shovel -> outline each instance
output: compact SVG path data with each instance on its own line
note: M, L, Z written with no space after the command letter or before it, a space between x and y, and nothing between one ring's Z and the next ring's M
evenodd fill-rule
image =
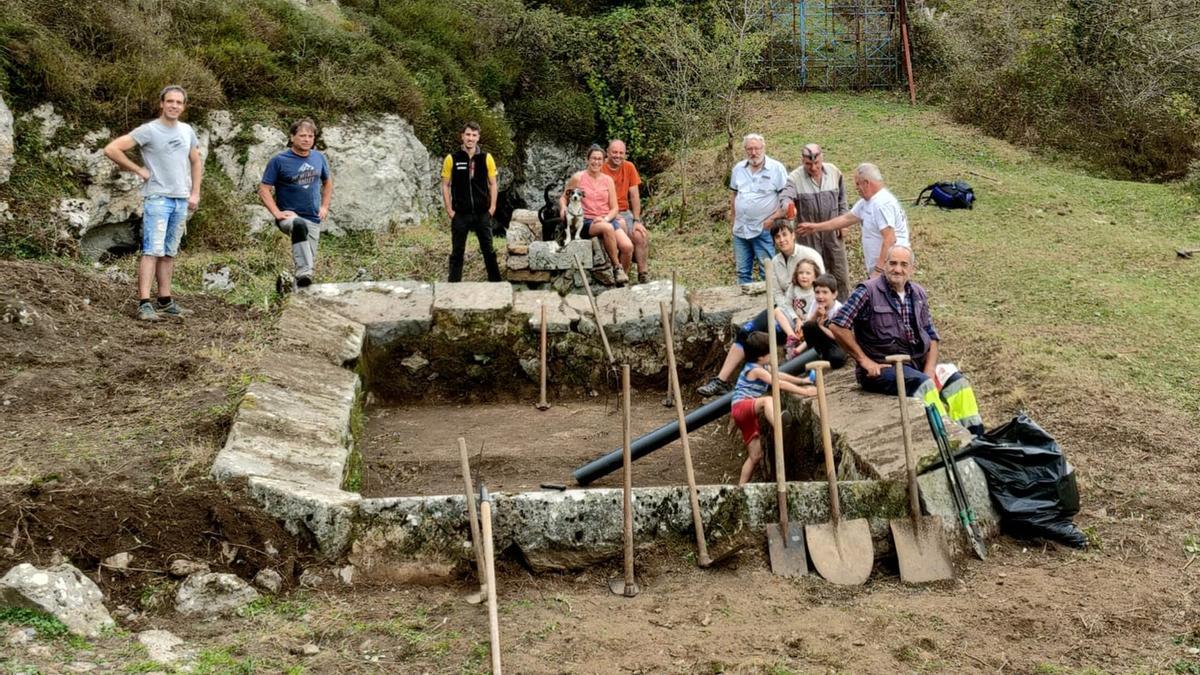
M780 380L778 366L777 343L772 284L773 271L765 274L767 282L768 330L770 352L773 441L774 450L777 500L779 515L779 523L767 525L768 548L771 571L776 575L788 577L805 576L808 572L803 528L798 524L789 521L781 412Z
M472 544L476 560L476 569L480 584L480 590L467 596L466 601L471 604L480 604L486 596L487 586L483 551L482 538L471 475L468 453L464 437L458 437L458 443L462 470L465 486L465 492L470 528Z
M865 519L841 520L837 480L829 426L823 372L831 365L826 361L816 361L808 364L809 369L814 370L827 480L829 485L831 522L826 524L806 525L805 530L810 554L815 568L829 582L844 585L860 585L866 582L872 570L874 559L873 545L868 524Z
M891 519L890 525L894 540L902 582L916 584L953 578L953 571L940 516L921 516L915 462L913 455L908 404L905 387L903 364L910 359L907 355L890 355L886 360L894 365L899 404L907 473L910 514L909 519Z

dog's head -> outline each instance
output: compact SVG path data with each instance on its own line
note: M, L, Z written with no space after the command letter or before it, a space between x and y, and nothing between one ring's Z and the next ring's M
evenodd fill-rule
M571 190L568 194L568 204L571 206L581 206L585 193L582 188L576 187Z

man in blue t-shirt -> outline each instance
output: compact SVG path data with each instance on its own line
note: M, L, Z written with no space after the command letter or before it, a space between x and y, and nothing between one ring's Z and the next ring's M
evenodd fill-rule
M258 189L258 195L281 231L291 236L297 288L312 284L321 223L328 215L333 189L333 181L324 155L313 148L317 132L315 122L307 117L293 123L289 129L290 147L272 158L268 163Z

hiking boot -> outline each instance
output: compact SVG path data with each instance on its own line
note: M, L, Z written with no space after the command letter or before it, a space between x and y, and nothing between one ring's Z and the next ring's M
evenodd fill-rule
M295 282L297 288L305 288L309 286L313 283L311 276L297 276Z
M629 283L629 276L623 268L618 266L616 270L615 279L617 287L622 287Z
M165 305L158 305L157 312L169 317L178 318L182 318L186 313L173 299Z
M638 284L647 284L650 280L650 275L648 271L638 271Z
M712 377L703 385L697 388L697 392L702 396L706 398L719 396L728 393L732 390L732 386L726 382L717 377Z
M159 318L153 306L149 302L145 303L140 303L138 307L136 318L141 321L158 321Z

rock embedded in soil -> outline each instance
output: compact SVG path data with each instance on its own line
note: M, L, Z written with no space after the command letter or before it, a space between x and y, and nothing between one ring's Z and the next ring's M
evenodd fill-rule
M155 629L141 632L137 634L138 642L146 648L147 655L150 660L165 665L171 665L192 656L187 650L181 649L184 640L166 630L160 630Z
M40 569L25 562L9 570L0 581L0 607L21 607L43 611L57 618L74 633L88 637L97 637L103 629L112 626L114 622L103 603L104 597L97 585L75 567L65 562L46 569Z
M121 552L105 558L102 562L103 566L113 569L124 570L128 568L132 562L133 558L132 554L125 552Z
M202 574L210 571L208 564L180 558L171 561L167 572L173 577L182 578L195 574Z
M222 573L209 573L189 576L181 585L176 595L176 610L180 613L186 615L215 616L230 613L258 598L260 594L235 575Z
M253 581L256 586L265 591L271 594L277 594L281 590L283 582L282 576L277 572L271 569L263 569L256 574Z

